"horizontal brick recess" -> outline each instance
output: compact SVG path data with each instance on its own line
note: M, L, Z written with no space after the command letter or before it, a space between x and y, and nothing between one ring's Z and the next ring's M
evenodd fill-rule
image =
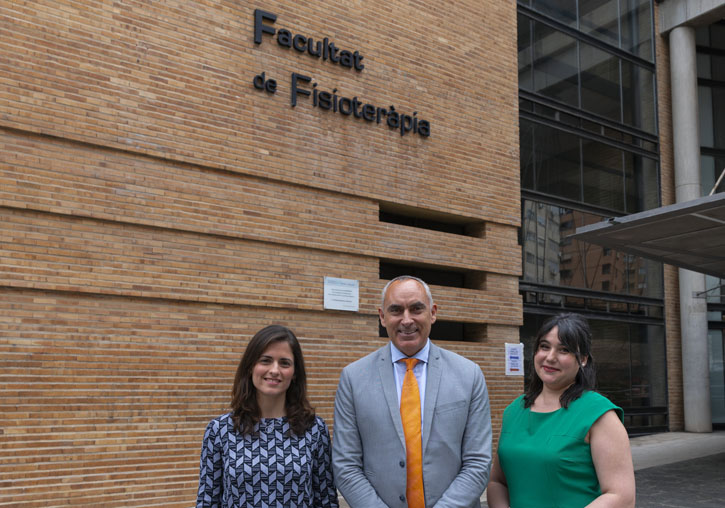
M8 286L148 297L317 310L322 310L324 275L341 276L353 271L362 281L360 311L375 314L379 301L378 266L374 259L259 242L112 223L0 208L0 233L6 241L0 245L0 276ZM441 318L475 322L500 322L517 323L521 312L520 299L515 292L516 280L509 277L503 288L493 282L487 291L440 288L437 292L441 307Z
M378 205L370 200L266 180L182 165L60 141L0 129L0 146L8 155L0 164L0 204L66 214L79 215L184 230L283 243L392 259L409 260L444 266L516 274L520 272L520 249L510 227L488 222L482 239L422 230L378 222Z

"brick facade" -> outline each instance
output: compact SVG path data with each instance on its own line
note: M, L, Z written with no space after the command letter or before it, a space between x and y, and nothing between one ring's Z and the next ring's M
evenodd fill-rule
M665 317L669 427L671 431L684 431L684 418L681 339L679 301L679 282L678 269L669 265L664 265ZM661 205L668 205L676 202L675 193L673 140L669 52L669 44L666 36L662 36L659 31L660 17L655 14L655 44L657 72L656 78L657 82L658 119L660 147L660 169Z
M313 405L332 426L332 402L341 367L386 342L378 337L379 265L381 261L464 273L476 283L466 288L432 286L441 319L472 325L479 341L442 343L480 364L489 383L496 436L504 406L522 390L522 378L504 376L503 342L517 342L523 312L517 286L522 264L517 238L520 210L515 2L270 2L253 6L242 2L56 1L2 4L0 17L0 265L0 500L18 508L61 506L85 507L190 506L195 498L200 442L206 421L226 410L234 371L247 339L264 325L278 321L293 328L304 346ZM291 73L307 74L322 89L431 122L428 138L312 106L311 97L290 106ZM278 14L275 26L363 54L364 70L348 69L281 46L266 34L259 46L253 40L254 7ZM360 281L360 309L357 313L323 310L323 276L351 278ZM470 237L379 221L379 209L469 225ZM255 89L251 80L261 72L279 82L276 94Z

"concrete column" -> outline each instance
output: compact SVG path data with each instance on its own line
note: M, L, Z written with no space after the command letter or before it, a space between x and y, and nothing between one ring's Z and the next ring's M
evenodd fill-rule
M687 26L679 26L670 32L670 54L676 197L678 203L701 197L700 170L700 160L695 29ZM706 298L693 296L705 292L705 275L680 268L679 276L684 402L685 430L691 432L712 432L712 424L710 398L709 367Z

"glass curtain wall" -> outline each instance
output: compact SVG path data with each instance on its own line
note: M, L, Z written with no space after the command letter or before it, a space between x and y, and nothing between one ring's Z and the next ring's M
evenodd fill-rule
M592 325L599 389L625 410L625 424L631 434L667 430L667 411L662 264L569 238L581 226L659 206L659 169L652 11L651 0L519 0L518 5L518 28L522 209L521 238L524 272L520 285L524 301L524 325L520 334L528 354L537 329L547 316L566 310L587 315Z
M725 170L725 22L721 21L712 25L698 28L696 35L701 157L701 173L702 195L725 192L725 176L719 179ZM710 366L711 404L713 424L715 428L725 428L725 373L723 369L725 358L725 280L706 275L706 288L708 292L708 315Z

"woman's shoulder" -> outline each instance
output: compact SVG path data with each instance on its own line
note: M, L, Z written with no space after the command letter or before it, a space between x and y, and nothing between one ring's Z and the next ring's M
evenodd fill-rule
M223 424L222 423L226 424L232 422L232 414L233 413L230 412L223 414L211 420L210 423L214 423L215 422L219 424Z
M212 429L216 431L222 427L233 424L232 416L232 412L218 416L207 423L207 430Z
M504 416L509 416L520 412L525 410L524 399L524 393L515 399L505 408L504 412Z
M231 413L226 413L228 414L221 415L208 422L204 434L204 440L216 440L226 435L233 426L233 422L231 417Z
M312 423L310 428L318 432L323 433L328 433L328 428L326 423L324 419L318 415L315 415Z
M507 406L506 411L513 410L523 409L524 407L524 400L525 394L521 394L515 399Z
M579 410L594 413L597 418L607 411L614 410L621 420L623 417L623 410L599 392L589 390L584 392L581 396L569 405L574 406Z
M586 390L582 394L576 401L580 401L579 403L583 405L596 406L607 406L616 407L607 397L596 391Z

